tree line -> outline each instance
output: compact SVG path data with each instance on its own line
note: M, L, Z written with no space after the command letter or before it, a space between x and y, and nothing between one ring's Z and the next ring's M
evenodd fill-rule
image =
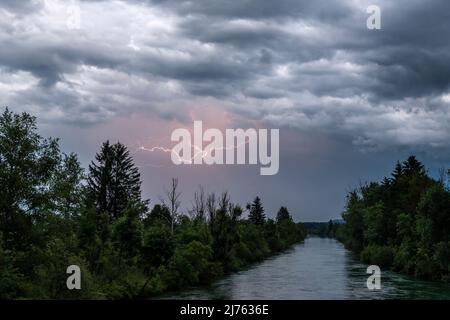
M397 163L391 175L380 182L370 182L350 192L347 197L346 209L342 216L346 223L338 228L336 235L348 248L360 255L361 259L368 263L377 265L426 279L450 281L450 192L448 182L449 171L441 170L439 178L435 179L428 174L423 164L412 155L404 161Z
M306 234L302 224L294 222L287 208L281 207L275 220L266 218L262 201L258 196L244 208L232 202L228 193L206 193L202 187L195 191L191 209L181 213L180 192L177 178L172 180L163 200L150 207L150 200L142 199L140 174L127 148L119 142L115 143L105 142L87 170L83 169L75 153L66 154L61 151L57 139L44 138L39 135L35 117L27 113L16 114L7 109L0 115L0 299L30 298L57 299L73 298L104 299L150 297L171 290L176 290L187 286L207 284L226 273L239 270L272 254L279 252L304 239ZM66 286L66 270L69 265L79 265L82 276L82 290L68 290Z
M336 238L337 232L339 229L343 221L330 219L328 222L304 222L303 225L304 226L306 230L308 235L317 237L326 238Z

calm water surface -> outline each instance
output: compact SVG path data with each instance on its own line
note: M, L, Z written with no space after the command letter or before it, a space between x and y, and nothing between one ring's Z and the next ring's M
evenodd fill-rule
M371 291L367 289L366 282L368 275L366 271L367 265L360 262L336 240L312 237L306 239L304 243L297 245L290 250L266 260L244 271L232 274L216 282L209 287L193 288L181 292L166 294L162 298L172 299L422 299L450 299L450 285L416 280L406 276L391 272L382 270L382 290Z

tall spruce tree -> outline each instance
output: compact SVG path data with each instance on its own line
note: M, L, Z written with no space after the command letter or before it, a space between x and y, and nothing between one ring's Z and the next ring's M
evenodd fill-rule
M420 161L419 162L415 156L409 156L407 160L403 162L403 171L405 174L410 176L415 174L421 176L425 175L425 169L423 164Z
M397 162L394 171L393 170L392 175L393 179L395 182L399 180L399 178L404 174L402 165L398 160Z
M263 225L265 221L264 209L262 205L260 197L256 197L250 207L249 220L251 222L258 225Z
M140 175L136 166L134 165L133 160L125 146L119 142L112 145L107 141L102 146L101 150L96 156L96 162L93 162L89 167L88 186L90 197L94 204L98 212L107 212L112 220L121 216L130 201L142 202L140 186L141 186Z

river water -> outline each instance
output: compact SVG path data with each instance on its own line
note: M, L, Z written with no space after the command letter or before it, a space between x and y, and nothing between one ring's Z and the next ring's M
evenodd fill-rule
M383 270L381 276L381 289L372 291L367 288L366 283L369 274L366 274L367 265L360 262L336 240L324 238L311 237L306 239L304 243L296 245L291 249L281 254L272 257L243 271L229 275L207 287L192 288L176 293L170 293L161 297L167 299L450 299L450 285L424 281L419 281L410 277Z

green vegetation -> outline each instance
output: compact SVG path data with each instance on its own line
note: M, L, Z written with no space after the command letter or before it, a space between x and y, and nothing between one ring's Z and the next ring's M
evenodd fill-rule
M348 194L346 209L343 215L346 224L337 229L337 236L347 247L360 255L361 259L368 263L377 265L422 278L446 281L450 281L450 192L443 170L439 179L430 178L423 165L412 155L402 163L398 162L391 176L385 178L379 183L372 182L362 186Z
M281 208L276 221L266 218L261 200L258 196L248 207L249 219L242 218L245 211L239 205L232 203L227 193L217 196L213 193L206 195L202 187L194 194L193 208L186 215L180 212L180 195L177 179L173 179L165 200L149 209L149 201L141 198L140 175L126 147L120 143L112 144L106 141L85 174L75 154L62 154L56 139L45 139L38 135L35 118L26 113L15 114L7 110L0 117L0 299L35 298L49 299L100 298L130 298L154 296L168 290L176 290L186 286L206 284L226 273L238 270L305 239L305 231L301 223L294 223L287 209ZM79 265L82 273L82 290L68 290L66 286L66 268L72 264Z
M325 238L336 238L337 233L340 227L341 227L342 221L334 221L330 219L328 222L304 222L303 224L306 230L308 235L320 237Z

